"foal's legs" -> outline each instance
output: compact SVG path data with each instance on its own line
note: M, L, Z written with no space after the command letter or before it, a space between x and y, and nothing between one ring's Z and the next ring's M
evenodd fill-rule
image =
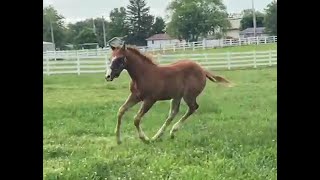
M149 139L144 133L141 127L140 126L140 122L145 113L147 113L151 107L152 107L155 102L156 101L147 99L145 100L144 100L141 107L139 111L135 117L134 120L134 124L136 127L139 134L139 138L144 142L146 143L150 140Z
M152 140L155 140L162 136L164 131L165 131L165 130L170 124L176 115L178 114L181 100L181 98L176 98L178 99L172 99L171 102L169 116L165 121L161 128L158 131L152 138Z
M188 117L196 111L199 107L199 106L196 101L196 97L188 98L190 97L184 97L184 101L185 101L189 108L187 112L184 115L178 122L174 124L170 132L171 138L174 138L175 135L174 135L177 130L178 132L178 130Z
M121 144L120 131L121 121L123 116L127 110L135 105L140 101L135 95L132 94L131 93L125 102L119 109L117 117L118 118L117 120L117 124L115 130L115 131L117 138L117 143L120 144Z

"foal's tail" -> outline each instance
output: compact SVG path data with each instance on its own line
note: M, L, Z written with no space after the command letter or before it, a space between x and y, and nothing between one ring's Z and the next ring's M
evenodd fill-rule
M220 76L216 75L213 74L206 70L204 70L205 73L207 78L213 82L220 83L228 87L232 87L235 85L232 83L228 80Z

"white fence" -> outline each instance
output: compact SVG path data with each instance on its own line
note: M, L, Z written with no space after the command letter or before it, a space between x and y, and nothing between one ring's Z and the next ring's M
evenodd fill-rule
M179 51L192 50L212 48L222 47L239 46L249 45L256 44L262 44L277 43L277 36L268 36L266 37L253 37L247 38L231 39L209 40L204 39L203 41L195 42L180 43L172 44L167 44L160 48L137 47L143 52L163 52L163 53L171 51L172 52ZM67 58L73 56L77 53L84 56L100 56L105 55L109 53L109 49L87 49L83 50L53 51L48 51L43 53L43 56L48 56L53 59Z
M228 69L252 67L255 68L262 66L272 66L277 64L277 50L270 50L268 51L260 51L238 52L213 53L193 54L184 54L158 55L154 57L159 64L163 65L178 61L181 59L190 59L199 63L204 67L210 69ZM66 60L60 60L54 61L50 55L44 56L43 67L43 74L47 75L58 74L74 73L79 75L85 73L101 73L105 72L106 65L106 61L109 56L105 54L95 54L91 55L85 53L77 52L74 54L67 54L67 56L63 56L64 54L56 54L56 57Z

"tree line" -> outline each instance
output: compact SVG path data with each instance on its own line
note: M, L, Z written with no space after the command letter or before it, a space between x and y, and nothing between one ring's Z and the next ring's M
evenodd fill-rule
M172 0L167 7L169 21L167 24L162 17L156 17L150 14L150 9L145 0L129 0L129 5L125 7L114 8L109 14L109 21L102 18L93 18L73 23L66 24L63 15L59 14L53 6L44 7L43 12L43 40L51 42L51 28L52 26L54 37L54 41L57 48L62 49L67 49L69 44L75 45L78 49L82 43L98 43L99 47L104 47L104 42L103 25L104 23L106 39L108 40L114 37L125 37L124 39L127 43L142 46L146 45L145 39L155 34L167 32L170 36L180 39L184 39L188 41L197 41L199 37L215 36L219 38L224 36L230 26L230 23L227 18L228 14L222 0ZM267 7L264 14L260 12L256 12L257 22L257 27L264 26L270 34L276 34L277 25L276 24L277 15L276 2L272 2ZM253 27L251 10L244 10L244 15L241 21L241 28Z

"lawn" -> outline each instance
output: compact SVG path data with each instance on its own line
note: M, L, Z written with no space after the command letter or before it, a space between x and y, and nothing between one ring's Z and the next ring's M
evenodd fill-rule
M217 49L212 48L202 49L203 48L198 48L194 50L190 49L183 50L181 49L175 51L175 52L172 50L159 51L153 52L152 51L149 53L154 54L160 53L163 54L181 54L190 53L194 54L201 53L212 53L231 52L240 52L257 51L261 51L276 50L277 48L277 43L270 43L272 44L267 44L251 45L235 46L231 47L215 48Z
M112 82L108 83L104 81L104 74L64 75L44 76L44 120L43 157L44 179L68 179L72 180L89 179L120 179L145 180L156 179L203 180L207 179L226 180L242 179L247 180L277 180L277 174L277 72L277 68L225 71L216 72L235 82L237 86L230 88L221 87L209 81L204 91L198 99L200 107L198 111L187 120L173 140L169 136L170 127L186 112L186 104L182 103L180 112L174 121L164 134L162 141L149 144L142 143L133 124L133 117L139 108L139 104L127 112L124 117L121 130L123 142L120 146L116 144L114 132L117 110L124 101L129 93L129 78L127 73L123 73L119 78ZM169 101L163 101L156 103L143 120L142 126L146 134L151 137L156 133L168 115Z

